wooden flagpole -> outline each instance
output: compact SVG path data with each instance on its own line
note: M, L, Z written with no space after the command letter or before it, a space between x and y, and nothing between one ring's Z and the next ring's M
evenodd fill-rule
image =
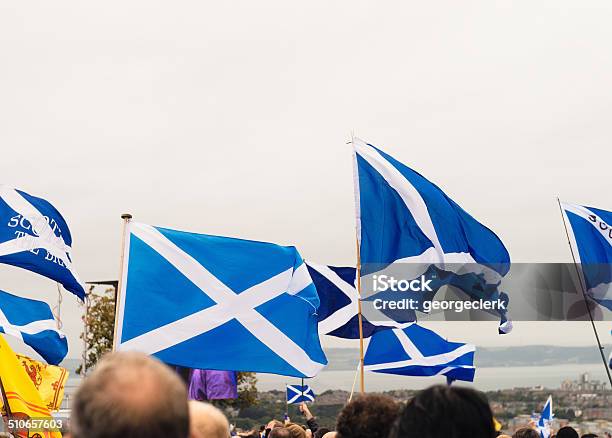
M123 221L121 245L120 262L119 275L117 289L115 292L115 320L114 324L113 345L112 351L116 351L118 343L117 335L118 321L119 315L118 313L119 303L123 280L123 270L125 254L126 232L128 224L132 218L132 214L126 213L121 215L121 218Z
M0 390L2 398L3 406L6 414L7 420L11 420L13 418L12 413L3 383L1 377L0 378ZM9 421L8 421L4 424L9 425ZM12 429L9 427L7 427L7 429ZM15 430L11 430L12 433Z
M574 265L584 300L598 347L611 387L612 387L612 376L606 360L603 347L598 334L590 307L586 292L586 286L583 278L581 275L569 234L564 212L559 199L557 196L557 199L564 226Z

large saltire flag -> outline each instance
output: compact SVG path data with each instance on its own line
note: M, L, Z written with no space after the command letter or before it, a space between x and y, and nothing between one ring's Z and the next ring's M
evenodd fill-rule
M550 438L553 418L554 417L552 405L552 396L549 396L541 413L537 423L537 429L539 433L541 438Z
M0 377L6 395L8 400L10 411L13 416L20 414L39 420L52 420L50 412L45 402L43 401L39 392L16 355L12 350L2 335L0 335ZM46 438L61 438L61 432L48 431L35 431ZM30 431L31 437L34 431ZM6 407L3 408L6 413Z
M62 284L65 289L75 294L82 300L85 295L84 286L74 269L72 263L72 238L67 223L57 209L46 200L32 196L24 192L5 185L0 185L0 263L16 266L42 275Z
M581 269L581 276L580 280L584 285L586 293L602 305L612 310L612 212L595 208L565 203L561 203L568 227L568 233L572 252Z
M57 365L65 358L68 348L66 336L58 328L51 309L47 303L41 301L20 297L0 290L0 332L18 338L37 352L46 361L50 364Z
M379 149L358 139L353 139L354 155L357 231L363 276L377 271L392 263L417 263L423 265L423 273L433 264L439 269L454 272L459 278L451 282L474 299L489 298L496 299L495 289L509 270L510 258L507 250L497 235L466 212L437 186L418 173ZM507 332L511 325L505 314L500 324L500 332ZM487 291L485 298L482 291Z
M359 294L356 287L356 267L338 267L322 265L311 262L306 262L309 273L316 287L320 302L320 306L317 313L318 320L319 334L351 339L359 339L358 308ZM363 338L369 337L375 332L385 328L370 323L367 319L362 317Z
M364 370L381 373L410 376L431 376L444 375L449 383L455 380L473 381L475 373L474 362L475 347L469 344L453 342L449 342L433 331L425 328L415 323L408 323L397 329L385 330L375 333L369 340L364 359Z
M296 249L267 243L184 232L130 222L126 228L123 275L118 312L117 340L119 350L141 351L155 356L166 363L192 368L260 372L302 377L314 377L328 362L321 348L317 328L318 296L305 264Z

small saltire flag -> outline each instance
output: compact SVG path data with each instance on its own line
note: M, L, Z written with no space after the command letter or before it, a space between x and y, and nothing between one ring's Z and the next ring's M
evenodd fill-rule
M582 274L581 279L587 293L600 304L612 310L612 212L590 207L561 203L564 214L568 224L568 231L571 248L576 261L580 265Z
M295 248L238 239L183 232L130 222L126 228L123 277L118 310L117 349L139 351L154 355L164 362L184 367L204 369L263 372L300 377L315 376L328 363L319 342L316 315L319 299L305 264Z
M53 205L43 199L32 196L24 192L4 185L0 185L0 263L8 264L32 271L62 284L65 289L75 294L82 300L86 294L83 284L76 273L72 265L72 237L66 221Z
M364 370L380 373L413 376L431 376L442 375L446 376L449 383L455 380L473 381L475 373L474 362L475 346L463 343L449 342L433 331L425 328L415 323L409 323L400 328L377 332L370 338L364 359Z
M13 415L21 414L31 418L52 420L50 412L37 389L29 376L24 369L18 358L8 344L2 335L0 335L0 377L7 397L10 410ZM40 435L50 438L61 438L61 433L57 432L39 431Z
M537 429L540 434L540 438L550 438L551 434L551 425L554 417L552 405L552 396L549 396L541 413L537 425Z
M456 281L454 285L466 287L468 296L474 297L491 285L497 287L509 270L510 258L507 250L497 235L466 212L437 186L418 173L377 148L358 139L352 141L354 149L357 231L363 275L375 272L392 263L423 263L423 273L432 264L443 270L461 270L458 274L467 278ZM504 315L499 332L507 332L509 328L508 319Z
M41 301L20 297L0 290L0 332L18 338L31 347L47 362L54 365L59 364L67 354L68 346L66 337L57 327L53 314L48 304Z
M59 410L64 396L65 385L69 376L69 372L64 368L52 365L48 365L25 356L20 355L16 355L19 361L37 389L43 402L50 411L55 411Z
M342 338L359 339L358 312L358 305L359 295L355 284L356 278L356 269L352 267L336 267L307 262L309 273L317 290L320 301L320 306L317 313L318 317L319 335L324 334ZM377 331L385 328L374 325L362 317L363 336L367 338Z
M304 402L313 402L316 396L312 388L308 385L286 385L287 395L287 404L298 404Z

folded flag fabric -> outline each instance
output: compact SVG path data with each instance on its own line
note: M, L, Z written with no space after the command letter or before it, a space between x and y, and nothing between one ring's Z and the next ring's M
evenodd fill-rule
M184 232L130 222L126 228L123 276L118 311L117 337L119 350L141 351L155 356L164 362L186 367L203 369L264 372L291 376L310 377L315 375L328 363L319 341L316 312L319 306L319 299L305 264L296 249L267 243Z
M24 369L18 358L6 341L2 335L0 335L0 378L7 397L10 411L12 415L24 415L31 418L52 420L52 418L49 410L36 387L29 376ZM46 438L61 438L61 433L57 432L43 431L36 431L42 436ZM5 412L7 407L3 407Z
M210 370L192 369L190 375L188 390L189 399L201 401L211 400L232 399L238 398L237 383L237 373L233 371L224 371Z
M545 405L542 411L537 424L537 429L539 433L541 438L550 438L551 434L551 430L553 418L554 414L552 408L552 396L549 396Z
M0 332L17 338L34 349L42 358L50 364L57 365L65 358L68 350L67 340L64 334L58 329L51 309L47 303L41 301L20 297L0 290Z
M465 292L472 297L473 289L485 289L491 285L497 287L509 270L510 258L507 250L497 235L466 212L437 186L410 168L379 149L358 139L353 139L354 151L357 230L363 276L380 270L392 263L417 263L423 265L422 273L432 264L443 270L451 271L467 278L456 283L469 288ZM500 325L508 321L506 316ZM507 325L501 333L508 329Z
M580 267L582 282L586 292L596 301L607 308L612 310L612 212L595 208L565 203L561 203L562 208L568 227L569 240L573 255Z
M312 388L308 385L286 385L287 395L287 404L298 404L304 402L313 402L316 396Z
M37 389L45 406L51 411L55 411L59 410L63 400L65 387L69 374L68 370L62 367L52 365L48 365L25 356L20 355L16 355L19 361Z
M356 268L350 267L338 267L322 265L316 263L306 262L308 270L318 293L320 304L317 314L318 320L319 334L351 339L359 339L358 310L359 294L356 287ZM370 323L366 318L362 318L363 336L367 338L377 331L385 328Z
M433 331L425 328L415 323L409 323L400 328L381 331L370 337L364 359L364 370L381 373L411 376L428 376L445 375L449 383L454 380L473 381L475 373L474 362L475 346L463 343L449 342Z
M66 221L53 205L46 200L32 196L24 192L4 185L0 185L0 263L8 264L32 271L62 284L65 289L84 299L85 293L84 286L72 266L72 237Z

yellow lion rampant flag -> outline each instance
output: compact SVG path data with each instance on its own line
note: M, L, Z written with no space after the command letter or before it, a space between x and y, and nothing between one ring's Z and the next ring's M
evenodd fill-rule
M15 353L10 347L2 335L0 335L0 377L4 394L8 402L8 409L3 405L3 412L11 414L8 420L9 429L17 429L17 435L21 437L32 437L61 438L61 433L51 429L58 429L59 423L51 417L50 412L36 387Z
M58 411L62 402L66 383L70 373L64 368L52 365L48 365L32 359L28 357L17 354L17 358L37 389L43 402L50 411Z

